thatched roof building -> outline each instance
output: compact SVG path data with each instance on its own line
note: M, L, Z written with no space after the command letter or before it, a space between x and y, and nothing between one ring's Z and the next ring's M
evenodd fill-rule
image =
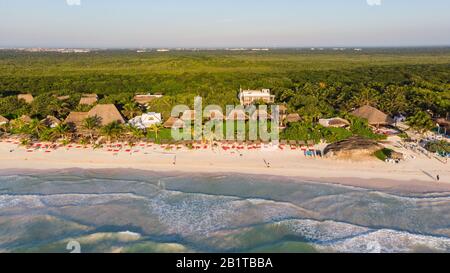
M3 125L9 123L9 120L6 118L0 115L0 125Z
M205 116L210 120L224 120L224 116L222 112L222 111L215 109L216 110L211 110L205 111Z
M234 109L228 114L227 118L228 120L243 121L248 120L249 118L249 117L243 109Z
M337 117L336 118L326 119L320 119L318 123L325 127L342 128L346 128L344 127L350 126L350 122L344 119Z
M146 105L153 101L154 100L164 97L161 95L154 94L156 95L149 94L145 94L147 95L137 95L134 97L134 101L139 104L142 105Z
M100 104L98 105L97 105L92 109L88 112L88 116L91 117L97 116L100 120L101 127L102 126L109 124L113 122L125 123L125 121L121 114L114 104Z
M18 96L18 100L24 100L26 103L31 104L33 102L34 98L32 94L19 94Z
M46 118L41 121L47 126L51 128L53 128L59 125L62 122L59 119L53 116L47 116Z
M183 121L194 121L195 119L195 110L187 110L185 111L184 111L180 119Z
M181 119L174 117L170 117L163 125L164 128L172 129L171 128L179 129L184 127L184 123Z
M287 116L284 121L286 124L291 123L300 122L302 120L299 114L298 113L295 113L291 114L287 115Z
M23 115L18 119L25 123L31 123L32 121L31 117L30 117L27 115Z
M98 99L95 97L82 97L80 100L79 104L82 105L93 105L98 102Z
M448 130L450 130L450 121L446 119L442 118L438 119L437 118L436 122L439 126L444 128Z
M65 121L65 123L70 125L76 128L81 128L83 125L84 120L88 117L88 113L86 112L71 112L68 116Z
M329 158L348 159L354 159L356 160L361 159L365 159L374 158L374 153L382 149L384 147L376 142L376 141L359 137L352 137L352 138L331 144L326 147L324 151L325 156Z
M373 126L388 125L393 124L394 122L391 117L377 109L371 106L367 105L364 106L359 108L353 112L351 113L355 116L365 119L367 119L369 124Z
M271 120L272 118L272 116L265 110L257 110L251 115L251 119L254 120Z

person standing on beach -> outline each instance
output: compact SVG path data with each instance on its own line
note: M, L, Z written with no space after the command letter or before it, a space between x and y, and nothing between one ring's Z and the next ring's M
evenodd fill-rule
M438 183L440 180L440 176L438 174L437 177L436 176Z

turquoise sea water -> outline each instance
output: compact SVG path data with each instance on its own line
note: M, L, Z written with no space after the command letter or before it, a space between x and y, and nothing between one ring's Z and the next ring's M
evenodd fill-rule
M131 170L65 170L48 172L11 171L0 174L0 252L69 252L66 248L70 241L79 242L82 252L325 252L450 252L450 195L440 194L414 195L403 195L358 188L273 177L241 175L204 175L155 173Z

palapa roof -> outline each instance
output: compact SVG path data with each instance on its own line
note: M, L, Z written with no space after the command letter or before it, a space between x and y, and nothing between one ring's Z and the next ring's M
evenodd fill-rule
M94 93L90 94L83 94L82 97L89 98L94 98L98 99L98 95Z
M441 118L436 120L437 124L439 124L439 126L449 129L450 129L450 121L444 118Z
M22 115L19 119L24 122L27 123L33 122L32 121L31 117L27 116L29 115Z
M191 121L195 120L195 110L187 110L185 111L184 111L180 119L184 121Z
M27 103L29 103L29 104L33 102L34 98L32 94L19 94L18 97L19 100L23 100Z
M259 120L257 119L264 120L270 120L272 118L266 110L255 110L251 116L251 119L254 120Z
M297 113L291 113L293 114L288 114L285 120L286 123L293 123L301 121L301 118L299 114Z
M82 127L83 123L86 118L88 118L88 112L70 112L68 116L65 121L66 124L70 124L76 127Z
M65 95L63 96L58 96L57 98L58 100L62 101L70 99L70 95Z
M322 126L327 127L346 127L350 125L350 122L342 118L336 117L337 118L324 119L320 119L319 122Z
M103 126L109 124L113 122L125 123L125 121L121 114L114 104L101 104L97 105L92 109L88 112L88 116L91 117L97 116L100 120L100 124Z
M227 119L230 120L234 120L238 121L247 120L249 119L249 117L243 109L234 109L228 114Z
M182 128L184 127L184 123L181 119L174 117L170 117L163 125L163 127L168 128Z
M158 98L157 96L153 95L137 95L134 97L134 101L139 104L144 105L145 105L149 103Z
M8 119L0 115L0 124L4 123L8 123L10 121Z
M58 118L48 115L50 116L48 116L44 119L42 120L45 125L49 126L60 124L61 122Z
M79 104L82 105L92 105L96 103L97 103L98 100L97 97L82 97L80 100Z
M209 110L205 111L205 115L206 115L208 119L213 120L222 120L224 119L224 115L223 115L222 111L216 109L214 110Z
M370 125L385 125L392 124L393 120L388 115L373 107L368 105L365 105L356 110L352 113L355 116L362 118L367 119Z

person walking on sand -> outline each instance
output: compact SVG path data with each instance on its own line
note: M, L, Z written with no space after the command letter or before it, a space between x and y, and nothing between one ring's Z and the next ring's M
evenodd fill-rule
M436 178L439 183L440 180L440 176L438 174Z

